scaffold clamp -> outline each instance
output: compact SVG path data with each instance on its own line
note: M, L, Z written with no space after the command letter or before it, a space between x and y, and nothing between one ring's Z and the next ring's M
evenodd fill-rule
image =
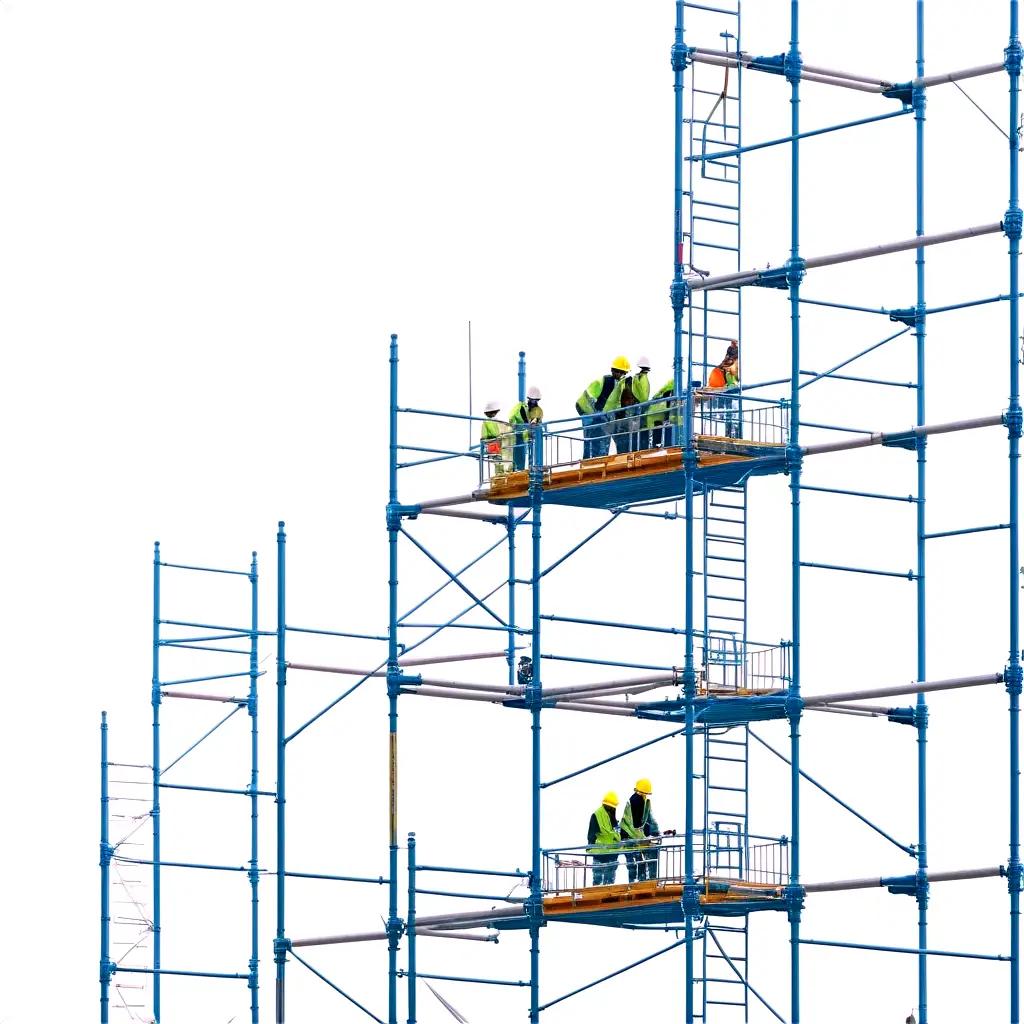
M273 943L273 948L275 956L275 962L280 963L284 963L286 959L286 955L291 949L291 940L284 937L275 937Z
M689 65L692 48L682 44L674 43L671 49L671 65L673 72L678 73L684 71Z
M1008 891L1012 893L1021 891L1022 885L1022 873L1023 875L1022 866L1019 860L1011 860L1007 866L1005 873L1008 881Z
M420 513L420 506L416 505L404 505L397 503L389 503L386 508L386 515L387 529L390 531L397 531L401 526L402 518L416 519Z
M785 903L787 911L787 917L790 923L799 923L804 904L805 889L801 885L788 885L783 888L783 899Z
M700 902L701 890L701 886L694 884L687 884L683 886L682 901L682 906L685 913L694 916L702 916L703 910Z
M1007 427L1010 437L1019 438L1022 436L1022 428L1024 428L1024 415L1020 406L1015 408L1011 408L1005 411L1003 415L1003 423Z
M685 280L673 280L670 289L670 297L672 308L678 315L686 306L690 290L689 286Z
M916 327L921 319L923 319L924 311L915 307L916 308L907 308L893 309L889 311L889 318L891 321L901 323L909 327Z
M1020 75L1022 66L1022 56L1024 53L1019 39L1013 39L1009 45L1004 49L1004 61L1007 72L1011 75Z
M923 107L923 99L924 89L915 89L912 82L908 81L901 83L897 83L890 88L885 90L882 94L885 98L893 99L898 101L907 106L915 105L915 101L917 94L921 94L921 102Z
M1003 233L1011 240L1020 240L1022 236L1022 228L1024 228L1024 213L1019 206L1012 206L1005 212L1002 222Z
M1003 673L1004 684L1008 694L1020 696L1024 687L1024 668L1019 664L1007 666Z
M785 72L786 58L786 54L780 54L771 56L760 56L752 58L748 66L751 69L774 74L783 75Z

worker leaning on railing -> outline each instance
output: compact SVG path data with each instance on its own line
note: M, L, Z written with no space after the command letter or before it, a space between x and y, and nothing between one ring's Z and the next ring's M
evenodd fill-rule
M525 470L530 440L529 425L543 421L543 411L539 404L541 397L540 389L531 386L527 392L527 400L515 404L509 414L509 422L512 432L511 436L513 471Z
M629 361L623 356L618 356L611 362L610 372L590 383L576 401L576 410L583 422L584 446L584 459L607 455L610 449L610 431L606 429L612 422L612 415L620 408L623 391L624 381L630 369Z
M633 794L626 803L621 820L620 833L627 847L625 855L627 863L628 877L630 882L657 878L658 849L650 841L660 835L660 830L651 810L652 785L649 779L643 778L636 782Z

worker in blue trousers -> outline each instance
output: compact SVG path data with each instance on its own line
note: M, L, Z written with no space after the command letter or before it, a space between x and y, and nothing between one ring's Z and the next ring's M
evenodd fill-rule
M597 886L613 884L617 870L619 853L621 849L619 824L617 818L618 798L616 792L610 791L604 795L601 804L591 816L588 829L588 844L587 853L591 856L593 864L593 885Z
M527 392L527 399L513 406L508 419L511 429L513 471L525 470L530 440L530 426L543 420L543 411L539 404L541 397L540 389L531 386Z
M630 362L623 356L618 356L611 362L610 372L590 383L576 401L576 410L582 419L584 440L583 458L587 459L607 455L610 449L614 413L620 408L625 379L630 369Z
M620 834L626 848L625 852L629 882L657 879L657 864L658 850L651 840L660 836L660 830L651 810L652 785L650 779L642 778L637 781L632 795L625 805L620 825Z

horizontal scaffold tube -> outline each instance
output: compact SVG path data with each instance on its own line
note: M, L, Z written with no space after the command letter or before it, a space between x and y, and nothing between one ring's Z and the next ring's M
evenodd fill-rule
M441 915L421 916L417 915L417 934L422 927L428 930L443 929L461 929L467 927L484 927L492 921L500 919L526 917L522 907L495 908L488 911L469 911ZM387 938L389 934L385 931L357 933L291 940L291 947L303 947L339 944L364 941L374 941Z
M871 878L854 879L805 884L804 888L807 893L841 891L881 887L885 887L894 883L894 878L875 877ZM927 872L927 881L931 883L1005 876L1005 868L1001 866L941 872Z
M1001 673L987 675L957 678L927 682L910 683L880 688L850 691L821 695L803 696L803 703L806 708L858 700L935 691L998 684L1004 680Z
M469 941L488 942L498 943L498 932L487 932L483 934L476 934L469 932L461 932L431 929L423 929L416 927L416 935L421 936Z
M891 83L876 83L872 80L866 80L859 76L851 76L841 72L828 72L811 70L810 66L804 65L800 76L802 80L838 86L864 92L880 94L890 87ZM735 67L739 66L755 70L764 70L755 64L755 58L745 53L736 54L697 48L691 51L691 57L695 62L725 67Z
M930 435L985 428L1002 425L1003 419L1001 415L991 415L983 417L915 427L904 431L877 433L853 439L806 446L801 449L803 455L810 455L849 450L877 445L891 444L896 438L925 437Z
M508 658L508 649L503 650L417 658L399 659L398 664L403 667L504 658ZM371 677L375 676L384 677L387 673L383 670L373 670L341 666L327 666L293 662L289 662L287 668L296 670Z
M803 268L808 270L957 241L1002 232L1002 222L989 224L930 235L924 235L908 239L817 257L810 257L802 261ZM685 280L692 292L712 290L756 283L765 271L754 270L705 277L693 276Z
M887 80L839 71L811 64L801 64L801 79L868 92L882 93L893 89L897 83ZM916 77L910 83L913 88L925 88L1003 72L1006 68L1005 62L976 66L947 73ZM748 53L696 47L691 49L691 57L695 62L734 67L740 66L754 70L768 70L765 66L758 66L757 59Z

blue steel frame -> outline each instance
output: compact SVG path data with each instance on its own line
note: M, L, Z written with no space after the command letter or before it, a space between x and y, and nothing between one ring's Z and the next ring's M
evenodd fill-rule
M685 162L684 143L686 74L695 54L685 37L685 10L718 10L703 4L677 0L672 60L674 99L673 374L676 396L685 396L686 431L682 441L684 514L644 510L624 504L611 510L611 518L545 569L541 557L545 426L532 427L526 511L467 515L502 527L507 547L508 620L504 621L472 593L459 578L484 555L452 573L406 532L402 523L423 513L421 506L400 504L398 469L474 454L399 444L399 412L469 419L448 413L399 408L397 335L391 336L388 494L389 576L388 629L385 636L302 629L286 625L286 536L282 522L277 533L277 618L275 631L259 631L256 554L248 572L166 563L155 548L153 585L152 758L152 861L153 895L153 965L149 969L120 968L152 975L154 1017L161 1016L161 978L177 975L246 980L251 991L250 1017L258 1021L259 1003L258 838L258 798L274 796L276 807L275 1021L284 1024L286 963L293 958L373 1020L383 1021L295 952L286 926L287 877L298 877L387 886L388 1024L399 1024L398 982L406 980L408 1024L417 1020L416 981L430 978L528 988L531 1022L551 1006L682 945L685 958L684 1020L696 1020L694 943L705 937L695 857L695 742L705 728L707 701L698 695L695 538L698 449L694 432L695 376L708 366L706 296L703 333L693 328L694 295L684 259ZM1022 51L1019 35L1019 0L1009 0L1010 32L1003 63L1009 78L1009 202L1001 225L1009 243L1009 294L928 309L924 245L915 248L916 294L913 309L891 310L804 298L801 292L806 267L800 251L801 141L815 136L912 113L915 126L915 235L924 239L925 124L924 0L916 0L915 80L890 91L904 106L898 111L811 131L800 130L800 87L805 75L800 46L800 0L790 0L789 48L777 58L758 58L750 70L782 74L789 84L790 134L785 138L719 150L698 159L718 159L789 143L791 171L790 255L771 283L787 291L790 321L790 378L743 387L745 391L775 383L788 385L790 430L784 458L791 503L791 662L783 704L761 717L785 717L789 724L789 758L750 734L789 765L791 806L789 876L780 905L790 924L790 1022L801 1021L801 945L815 945L910 954L917 958L918 1020L929 1021L927 957L935 955L1008 961L1010 1024L1020 1024L1020 913L1019 722L1022 681L1019 593L1019 469L1022 422L1019 387L1020 279L1019 100ZM917 842L902 844L806 773L801 766L800 731L804 708L801 669L801 574L808 567L908 577L915 588L917 679L927 679L927 541L994 529L1008 530L1009 610L1008 657L1003 677L1009 700L1009 853L1005 871L1009 893L1009 957L933 949L928 946L927 743L928 707L921 691L913 708L891 710L890 720L914 726L917 745ZM801 420L800 390L909 330L914 330L916 362L915 394L915 426L926 425L925 350L927 315L1003 300L1009 311L1009 404L1003 420L1008 432L1009 478L1008 523L929 534L926 515L926 438L916 434L907 446L916 453L916 493L910 497L804 485L800 427L860 432ZM399 917L398 764L398 697L421 684L421 677L407 672L400 658L444 629L464 627L458 620L474 607L486 607L498 624L484 627L505 633L508 685L517 684L517 638L529 637L532 664L520 705L531 714L531 856L529 872L416 864L415 833L407 834L407 918ZM680 911L684 937L661 950L542 1005L540 993L540 930L545 924L541 884L541 797L544 789L667 738L681 735L685 745L685 879ZM652 670L667 668L546 653L540 640L543 619L631 629L658 629L649 625L596 621L541 614L541 580L623 514L651 515L684 522L684 626L660 629L683 637L682 698L671 721L683 726L546 782L541 773L542 666L547 659ZM388 875L376 879L286 870L286 746L375 674L386 676L389 711L389 796ZM889 889L916 898L919 944L913 948L808 939L801 935L801 777L916 860L916 872ZM530 938L530 977L526 981L419 973L416 958L416 896L422 893L490 899L497 897L419 888L418 876L425 872L514 877L530 885L523 916ZM166 687L232 677L249 677L248 696L232 700L251 715L251 783L244 790L162 783L160 712ZM167 969L161 961L161 874L170 867L246 872L251 888L251 954L246 973ZM907 574L804 561L800 550L803 490L915 504L916 568ZM251 855L248 868L164 861L161 855L160 789L177 788L247 796L251 803ZM305 723L289 733L286 714L287 636L289 630L387 642L387 657ZM161 619L161 574L164 567L248 576L251 586L250 624L247 629ZM906 327L821 375L801 369L800 307L803 303L888 316ZM209 643L231 636L249 639L249 671L183 680L161 681L160 649L172 643L223 651ZM101 723L100 916L100 1021L109 1021L109 988L117 968L110 958L110 865L119 855L110 840L107 721ZM258 790L258 640L262 635L276 638L276 783L272 793ZM403 615L398 614L398 548L403 533L449 577L445 584ZM452 582L474 601L468 609L442 623L409 623L411 615ZM517 568L516 528L531 527L531 572L525 579ZM516 585L531 587L531 621L526 629L516 622ZM162 635L165 624L202 630L192 644ZM401 627L431 630L425 637L406 647L398 638ZM678 924L635 923L624 918L614 922L624 929L678 929ZM751 987L719 945L741 984L779 1020L784 1019ZM526 355L519 352L517 393L525 398ZM403 451L427 452L435 458L400 464ZM398 967L401 939L406 938L406 968ZM857 377L866 384L894 383Z
M259 587L257 556L254 551L248 571L167 562L163 559L159 542L154 545L153 571L152 672L150 695L152 710L151 751L151 799L148 813L152 831L152 856L148 859L131 858L118 852L121 842L111 842L107 712L101 715L101 800L100 855L101 876L100 1019L103 1024L109 1021L111 983L117 973L148 975L152 983L152 1015L158 1023L162 1015L162 980L165 975L246 980L249 991L249 1018L253 1024L259 1021L259 884L262 871L259 865L259 799L273 794L258 789L259 757L258 691ZM162 961L162 874L166 867L245 873L249 886L250 949L246 972L167 969ZM247 867L166 860L162 855L161 791L165 789L246 797L250 804L249 858ZM164 569L244 577L249 584L248 626L221 625L164 618L162 611L162 574ZM152 965L146 968L120 965L111 958L110 865L115 862L150 866L152 881ZM249 717L249 782L244 788L176 784L163 781L164 774L192 752L244 707ZM164 765L161 752L161 708L166 697L181 697L230 704L231 711L172 761ZM183 679L162 679L161 652L169 647L245 657L247 669ZM247 679L248 685L246 696L200 695L183 688L195 683ZM249 641L246 647L222 647L220 643L236 639ZM191 634L185 637L173 636L173 630L187 628Z

